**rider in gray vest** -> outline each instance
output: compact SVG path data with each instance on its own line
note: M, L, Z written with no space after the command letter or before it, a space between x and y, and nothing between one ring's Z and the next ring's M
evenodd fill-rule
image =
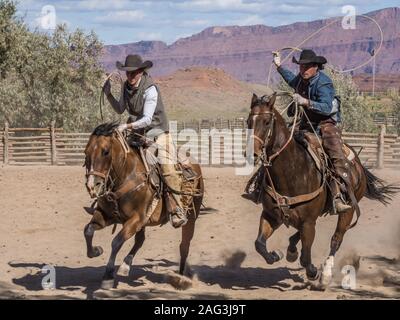
M115 111L121 115L126 109L130 115L130 123L120 125L118 130L122 131L129 129L136 131L140 130L144 133L155 137L158 148L157 153L157 157L164 177L169 187L174 190L181 191L182 178L176 169L177 157L176 149L169 131L169 125L159 89L154 83L147 71L154 65L151 61L143 61L139 55L128 55L124 64L118 61L116 65L118 69L126 72L127 79L123 85L119 101L115 99L111 92L111 85L109 79L105 84L103 88L109 102ZM182 196L173 193L173 197L176 201L177 205L171 213L171 221L173 226L177 228L187 223L186 209L182 201Z

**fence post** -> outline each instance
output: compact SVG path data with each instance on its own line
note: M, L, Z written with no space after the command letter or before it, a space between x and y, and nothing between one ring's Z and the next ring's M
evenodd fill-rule
M380 127L380 131L378 139L378 149L377 168L379 169L383 169L384 167L384 150L385 146L384 141L384 137L386 133L386 127L383 123Z
M7 122L5 122L4 133L4 142L3 157L3 161L6 166L9 162L9 123Z
M209 165L211 168L212 164L212 158L213 146L212 144L213 140L211 134L211 129L209 132L209 138L208 136L209 142Z
M52 165L57 165L57 159L56 148L56 144L55 125L55 121L52 121L51 124L50 129L50 133L51 151L51 161Z

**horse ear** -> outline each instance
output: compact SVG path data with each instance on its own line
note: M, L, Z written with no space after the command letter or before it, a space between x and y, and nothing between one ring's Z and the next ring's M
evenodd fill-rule
M251 104L252 107L258 100L258 96L254 93L253 94Z
M274 92L272 96L271 95L268 102L268 106L273 107L275 103L276 99L276 92Z

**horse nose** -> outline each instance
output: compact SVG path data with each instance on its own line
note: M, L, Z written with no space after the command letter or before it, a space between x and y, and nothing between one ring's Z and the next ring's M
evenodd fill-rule
M88 178L87 176L86 184L86 188L87 186L88 190L93 190L94 188L95 183L94 178L93 176L89 176Z
M97 195L95 189L98 184L98 182L96 183L94 178L93 176L89 176L87 179L86 183L86 187L89 194L91 198L96 198Z

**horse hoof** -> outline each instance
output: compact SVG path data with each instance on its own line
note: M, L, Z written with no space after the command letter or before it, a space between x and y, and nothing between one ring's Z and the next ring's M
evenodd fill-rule
M129 276L130 270L130 266L124 262L123 262L119 268L118 270L118 274L120 274L122 276Z
M90 258L94 258L99 256L103 254L104 250L99 246L95 246L97 247L93 247L92 251L87 253L87 256Z
M296 261L297 261L299 255L297 250L295 251L290 251L288 248L286 255L286 260L291 263L292 263Z
M313 281L317 280L319 276L319 274L318 270L315 266L311 265L306 268L306 273L308 280Z
M284 257L284 255L282 251L280 250L276 250L271 253L272 254L274 259L274 263L279 261L283 259Z
M326 290L326 286L325 286L318 282L319 283L312 283L310 286L310 290L315 291L324 291Z
M113 279L109 279L107 280L103 280L101 284L101 289L105 290L109 290L115 287L115 280Z
M270 252L267 251L266 247L256 241L255 244L255 248L258 253L264 258L268 265L269 264L273 264L279 261L284 257L283 253L279 250L274 251Z
M258 253L264 258L267 263L268 264L272 264L274 263L272 254L268 253L266 247L261 244L257 241L255 243L255 248L257 253Z

